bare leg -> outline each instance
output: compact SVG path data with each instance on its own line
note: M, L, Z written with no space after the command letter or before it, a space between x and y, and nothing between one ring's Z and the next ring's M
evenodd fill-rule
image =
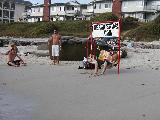
M107 62L105 60L104 64L101 74L104 74L105 70L106 72L107 66Z
M99 62L95 61L95 74L99 73L98 72L98 63Z
M59 56L57 56L57 64L59 64Z
M12 66L17 67L19 67L19 65L17 65L11 62L7 62Z
M55 55L53 58L53 63L55 66L56 59Z

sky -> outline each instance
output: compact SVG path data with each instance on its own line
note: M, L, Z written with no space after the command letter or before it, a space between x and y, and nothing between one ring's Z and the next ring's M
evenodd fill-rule
M69 1L73 1L71 0L51 0L51 3L64 3ZM24 1L29 1L34 4L38 3L43 4L44 2L44 0L26 0ZM83 4L91 2L93 0L76 0L80 3Z

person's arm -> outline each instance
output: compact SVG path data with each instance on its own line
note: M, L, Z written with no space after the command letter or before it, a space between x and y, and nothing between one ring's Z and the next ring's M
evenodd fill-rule
M59 36L59 45L61 51L62 44L61 40L61 36Z
M59 38L59 45L61 46L62 45L61 36Z
M52 35L48 40L48 45L49 45L52 39Z

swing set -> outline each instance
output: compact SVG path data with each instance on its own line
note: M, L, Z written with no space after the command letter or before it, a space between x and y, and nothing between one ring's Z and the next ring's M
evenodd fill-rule
M97 61L96 52L97 54L97 50L99 50L99 46L103 46L108 53L111 51L109 50L116 52L117 52L118 56L118 62L117 60L118 70L118 74L120 74L120 56L121 58L120 53L120 25L121 27L120 22L121 24L120 19L117 21L111 21L97 22L93 22L92 25L92 30L86 44L86 57L93 56Z

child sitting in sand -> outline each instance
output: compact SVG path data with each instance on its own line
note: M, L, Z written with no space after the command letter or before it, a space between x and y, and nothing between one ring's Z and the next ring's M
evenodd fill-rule
M19 67L21 65L26 65L26 63L23 63L25 62L21 59L20 55L19 57L17 53L18 51L18 50L15 44L13 42L11 45L11 49L6 53L8 56L8 60L7 64L10 66ZM15 60L16 56L19 60Z

